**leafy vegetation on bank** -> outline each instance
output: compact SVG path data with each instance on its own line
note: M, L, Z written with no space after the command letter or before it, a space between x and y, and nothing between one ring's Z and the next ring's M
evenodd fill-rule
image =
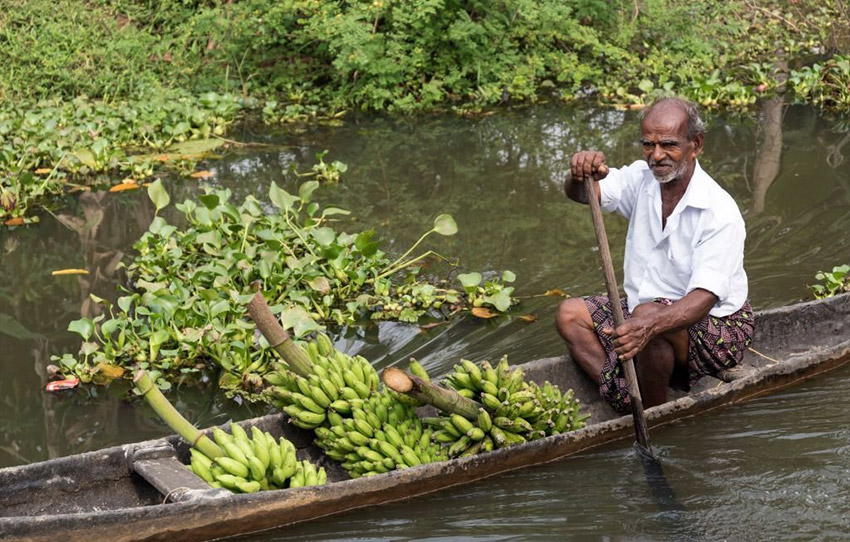
M384 0L330 2L326 0L94 0L82 4L71 0L11 0L0 14L0 41L6 54L0 70L0 220L21 223L37 204L75 184L147 178L163 163L189 171L199 153L174 151L157 160L175 142L219 135L245 111L255 110L270 122L304 120L348 110L377 110L410 113L450 108L465 115L499 104L592 97L608 105L639 105L663 92L676 92L709 107L746 106L784 87L792 100L838 109L850 108L849 10L844 0L753 3L749 0L727 2L530 0L480 1L428 0L400 3ZM779 56L788 62L787 89L774 64Z
M441 318L463 310L485 317L509 310L516 301L512 296L514 275L508 271L486 281L479 273L459 274L460 290L419 277L425 259L441 258L431 250L414 253L430 234L454 235L458 227L449 215L439 215L431 228L401 256L390 261L371 231L349 234L335 230L333 219L349 212L333 207L320 208L311 196L320 183L308 180L295 196L272 184L268 195L276 212L268 215L259 201L249 196L240 205L231 204L229 190L210 191L198 198L177 205L187 226L181 228L167 223L163 217L156 217L134 248L138 253L127 268L127 277L133 287L114 304L98 296L91 297L105 309L101 316L72 321L68 328L84 339L78 355L56 357L63 372L79 376L85 382L103 383L124 374L131 367L152 368L162 387L207 368L221 369L221 384L224 388L251 390L262 385L261 375L271 369L272 352L255 341L255 325L244 317L257 284L285 325L297 338L318 330L326 324L347 325L365 318L415 322L427 314ZM170 199L158 181L149 187L149 194L158 210L166 207Z

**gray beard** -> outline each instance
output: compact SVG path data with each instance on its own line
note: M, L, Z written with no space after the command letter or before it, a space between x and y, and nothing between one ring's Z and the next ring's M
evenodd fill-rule
M661 176L656 175L653 170L653 176L658 183L662 184L666 184L675 180L679 179L683 177L686 169L686 164L684 162L680 162L679 166L672 169L665 175ZM649 161L650 168L658 164L653 161Z

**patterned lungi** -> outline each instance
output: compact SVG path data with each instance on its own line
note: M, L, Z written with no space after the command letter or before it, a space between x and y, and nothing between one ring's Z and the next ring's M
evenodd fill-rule
M734 367L740 362L746 349L751 344L754 328L753 312L749 302L745 302L741 309L730 315L722 317L707 316L688 328L689 343L688 352L688 386L705 375L717 375L720 371ZM593 321L596 333L606 353L606 359L601 372L600 394L618 413L625 414L631 412L631 403L625 376L610 337L602 333L603 328L615 328L611 306L607 296L586 296L584 300ZM652 301L670 306L674 301L664 298L658 298ZM631 318L624 298L622 304L625 319Z

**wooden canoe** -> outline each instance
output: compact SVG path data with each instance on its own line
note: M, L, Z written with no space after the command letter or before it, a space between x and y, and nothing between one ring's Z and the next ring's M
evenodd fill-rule
M0 469L0 537L4 540L52 541L58 536L65 542L101 540L120 541L209 540L275 528L362 507L401 500L510 471L562 458L601 444L634 436L631 416L618 417L601 400L587 378L578 372L568 356L536 360L523 366L528 377L540 382L548 380L563 387L572 387L592 415L591 424L581 430L483 454L353 480L311 443L312 433L289 425L282 415L271 415L242 422L243 426L255 425L276 435L285 435L297 445L300 455L321 462L328 470L330 483L324 486L240 494L210 488L180 464L188 459L188 447L176 436L104 449L36 464ZM755 344L740 367L723 375L721 379L705 378L687 394L645 411L650 428L758 396L839 367L850 360L850 293L827 300L809 302L757 313Z

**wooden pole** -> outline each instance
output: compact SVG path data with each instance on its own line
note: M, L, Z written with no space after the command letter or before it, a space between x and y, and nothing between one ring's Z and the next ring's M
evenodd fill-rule
M212 459L226 455L224 451L213 441L205 436L187 420L176 409L161 392L145 370L138 370L134 377L134 384L144 398L165 423L192 446L208 457Z
M307 355L298 345L293 342L271 311L261 292L257 292L248 306L248 312L260 331L272 347L289 366L292 371L302 377L308 377L312 372L312 363Z
M443 412L459 414L465 418L472 420L477 419L479 408L484 407L480 403L462 396L453 390L448 389L426 381L414 375L409 374L402 370L394 367L388 367L383 370L381 376L384 383L387 387L397 392L406 394L423 403L432 405Z
M595 179L584 179L587 200L590 206L595 231L608 295L613 312L615 328L620 326L624 321L624 317L618 287L615 276L606 232L599 201L594 185ZM650 444L647 425L633 360L629 358L621 361L629 391L632 407L632 411L637 442L650 457L655 457ZM599 168L599 173L606 173L608 167L603 164Z

